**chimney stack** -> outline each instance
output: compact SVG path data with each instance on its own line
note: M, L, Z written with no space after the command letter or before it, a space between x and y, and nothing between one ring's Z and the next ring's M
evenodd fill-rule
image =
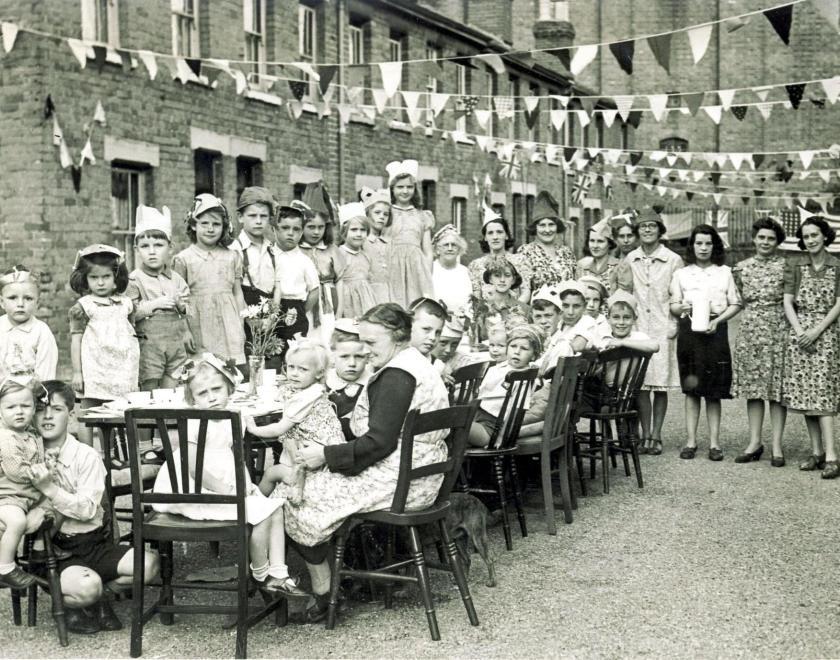
M538 4L539 10L538 18L533 28L533 32L535 39L535 48L540 49L565 49L552 52L561 62L567 70L570 66L570 50L574 43L575 31L573 26L569 19L569 2L565 0L539 0Z

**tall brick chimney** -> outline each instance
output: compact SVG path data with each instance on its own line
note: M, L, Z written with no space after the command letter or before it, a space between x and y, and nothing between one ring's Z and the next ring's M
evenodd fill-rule
M551 53L558 57L566 69L570 67L570 49L574 43L575 30L569 19L569 2L565 0L538 0L539 15L533 29L535 40L535 48L540 49L558 48L565 49Z
M508 44L513 44L513 0L467 0L467 23L471 25L494 35Z

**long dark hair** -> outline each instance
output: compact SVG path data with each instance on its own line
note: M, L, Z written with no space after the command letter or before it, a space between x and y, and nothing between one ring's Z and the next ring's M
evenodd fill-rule
M696 256L694 250L694 242L697 235L702 234L711 236L713 248L710 261L715 265L723 265L725 260L725 250L723 242L717 231L713 226L706 224L700 224L693 228L689 238L685 260L689 264L696 264Z
M489 222L482 227L482 237L485 236L487 227L492 223L497 223L501 224L507 237L504 246L506 250L510 250L515 246L515 241L507 221L503 218L499 217ZM489 244L483 238L479 240L479 245L483 253L488 254L490 251Z
M829 224L827 220L821 216L816 215L808 218L798 227L795 234L798 241L798 245L799 249L804 251L806 249L802 235L802 230L805 225L810 224L819 228L825 239L824 246L826 248L833 243L836 237L836 232Z

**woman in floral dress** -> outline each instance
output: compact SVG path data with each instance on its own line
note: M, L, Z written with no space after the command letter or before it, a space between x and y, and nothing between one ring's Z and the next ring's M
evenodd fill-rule
M479 299L484 297L485 290L489 289L484 283L483 278L484 272L493 258L506 257L518 268L522 259L517 255L509 254L515 244L514 238L507 221L490 207L485 205L483 210L482 229L482 238L479 242L483 255L471 261L468 267L473 296ZM530 291L523 285L517 292L520 302L527 302L530 298Z
M750 442L740 456L735 458L736 464L759 460L763 452L761 436L766 400L769 404L772 433L772 467L782 467L785 463L782 448L782 442L786 418L786 408L781 404L783 368L787 329L783 307L785 258L778 253L778 247L785 239L785 233L781 225L773 218L762 218L753 223L752 234L756 252L754 256L738 263L733 270L733 275L743 303L743 310L739 333L734 347L732 392L734 397L747 399L747 415L749 423Z
M542 286L555 284L576 278L577 264L574 254L568 246L558 244L558 238L564 232L565 227L560 217L558 204L549 193L542 191L536 199L531 223L528 229L534 236L534 241L522 246L516 254L523 260L517 264L523 276L525 287L534 292L540 290Z
M449 406L447 389L432 363L409 345L412 317L395 303L386 303L369 310L360 320L359 335L369 352L371 364L376 370L367 383L352 413L350 427L356 437L344 444L325 447L313 442L299 452L300 459L312 470L325 464L328 469L308 474L301 504L289 503L286 508L286 532L306 560L311 576L317 603L307 617L317 620L326 610L330 579L327 541L346 519L354 513L372 511L390 506L395 492L400 460L399 449L403 423L410 409L428 412ZM445 433L437 432L415 438L414 467L446 460ZM407 508L422 508L432 503L437 495L443 477L436 475L414 482L408 494Z
M800 249L806 252L788 259L785 270L784 311L790 325L786 350L782 388L782 403L790 410L804 414L812 446L812 455L798 467L804 471L822 470L821 478L832 479L840 475L840 469L834 441L834 419L840 399L840 342L837 319L840 314L840 261L825 250L835 240L835 231L823 217L813 216L804 221L796 231Z

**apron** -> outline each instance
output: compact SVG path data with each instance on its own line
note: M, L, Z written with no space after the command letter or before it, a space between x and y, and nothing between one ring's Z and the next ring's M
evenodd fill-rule
M138 389L139 354L139 344L129 318L133 305L129 299L121 296L112 297L107 305L97 303L92 296L84 296L78 301L89 320L81 339L81 355L84 386L84 397L103 400L113 400Z

